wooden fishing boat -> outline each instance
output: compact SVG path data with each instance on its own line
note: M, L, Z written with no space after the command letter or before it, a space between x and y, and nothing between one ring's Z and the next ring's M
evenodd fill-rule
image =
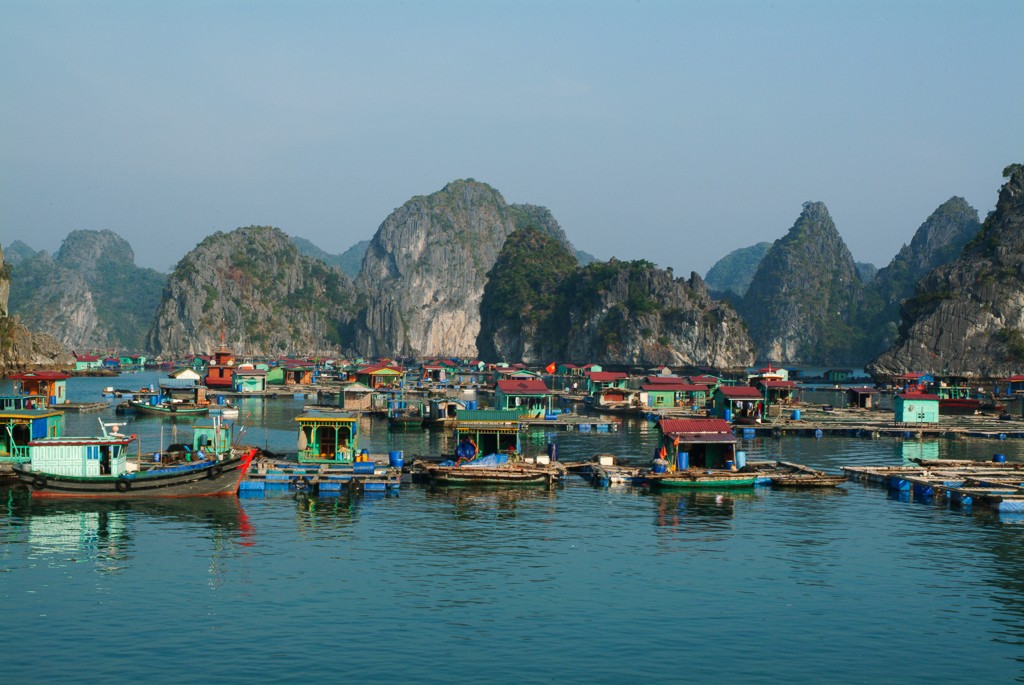
M136 400L130 400L127 402L128 408L144 414L164 416L203 416L209 413L210 409L210 405L200 405L188 402L162 402L154 404Z
M647 482L652 488L738 488L753 487L756 480L756 474L715 469L689 468L659 473L647 473L646 478Z
M800 464L781 461L772 462L750 462L741 471L753 474L761 481L768 480L773 487L792 488L804 488L835 487L847 481L846 475L835 475Z
M619 464L617 459L614 455L606 454L597 454L591 461L566 465L567 473L578 475L597 487L608 487L626 485L643 485L646 481L646 469L640 466Z
M129 445L137 439L135 435L124 435L118 432L119 424L102 424L102 435L88 437L45 437L29 441L29 462L13 466L16 476L31 489L33 497L115 498L122 499L234 495L257 450L232 447L230 443L231 427L215 420L209 427L197 427L192 448L188 450L187 461L177 463L153 460L144 463L140 457L132 463L129 458ZM106 429L111 425L115 428L112 433Z
M565 476L565 467L560 464L533 464L520 462L500 464L492 466L453 465L449 466L429 463L421 465L432 484L449 486L539 485L550 486Z

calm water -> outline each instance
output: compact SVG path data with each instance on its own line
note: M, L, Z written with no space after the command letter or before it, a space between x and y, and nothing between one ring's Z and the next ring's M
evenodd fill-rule
M142 680L158 682L256 681L561 682L921 682L961 678L992 683L1024 679L1024 527L1014 520L893 499L883 490L850 483L836 491L662 494L627 489L598 490L574 480L559 490L433 490L412 485L385 499L310 498L292 493L253 499L120 504L32 502L20 491L0 490L5 509L0 524L0 592L5 620L5 682ZM748 459L785 458L832 470L845 463L897 463L907 454L987 457L997 451L1024 462L1024 441L907 443L881 440L790 438L745 442ZM606 451L643 459L653 451L657 433L642 421L617 434L556 434L563 460ZM280 451L294 450L294 423L301 401L254 402L247 439ZM381 425L366 423L363 445L375 453L404 448L407 454L440 450L442 438L425 434L388 434ZM161 421L142 419L130 424L149 450L158 449ZM71 388L72 399L93 399L108 379L78 379ZM69 433L93 432L97 415L68 416ZM143 374L116 379L120 387L152 382ZM541 451L547 438L538 433L531 444Z

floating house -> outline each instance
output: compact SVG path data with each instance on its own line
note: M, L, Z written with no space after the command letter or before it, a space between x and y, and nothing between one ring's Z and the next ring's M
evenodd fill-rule
M594 371L587 374L587 392L592 395L603 390L611 388L626 389L628 384L628 374L620 372L614 372Z
M698 419L663 419L658 422L657 426L661 436L661 444L666 460L681 470L692 466L700 468L729 469L736 467L736 445L738 441L727 421L717 418L700 418Z
M264 393L267 389L267 371L260 369L239 367L234 370L232 378L232 388L234 392L245 394L259 394Z
M349 412L343 413L313 411L302 414L295 419L299 424L298 450L297 457L299 462L308 463L351 464L355 459L358 449L358 414Z
M355 373L356 381L371 388L396 388L400 386L404 378L404 371L399 367L386 364L377 364L358 369Z
M879 390L871 387L856 387L847 389L846 394L849 407L854 408L871 409L874 405L879 394Z
M939 423L939 405L940 397L935 394L915 392L905 392L896 395L894 399L894 421L899 424L914 423Z
M0 403L5 406L0 410L0 464L23 463L29 461L29 452L28 445L31 440L47 437L57 437L63 435L63 426L64 416L63 412L42 408L34 409L27 407L23 397L4 397Z
M738 419L755 420L759 412L763 415L763 408L764 397L758 389L750 386L721 386L715 390L713 397L713 410L714 416L729 421L734 421Z
M103 360L97 355L75 354L75 364L74 371L80 371L97 370L102 368L102 364Z
M360 383L350 383L342 386L339 392L339 406L347 411L354 412L370 412L374 410L375 406L373 400L374 390Z
M477 446L478 454L487 455L497 453L520 452L519 425L519 413L513 410L465 410L459 413L455 431L456 440L460 442L464 439L469 439Z
M824 376L824 381L832 383L844 383L849 382L852 376L852 370L848 369L830 369L825 371Z
M650 408L704 406L708 396L708 386L684 383L680 378L672 382L660 382L644 384L641 388L641 402Z
M38 371L9 375L0 386L0 392L6 395L20 394L42 396L48 405L59 405L67 403L66 390L66 382L69 377L68 374L52 371Z
M315 365L301 360L284 360L278 367L282 373L282 381L284 385L311 385L314 383L315 371Z
M518 412L520 416L542 416L551 412L551 400L552 396L545 383L538 379L504 379L497 382L495 389L495 408L502 410L513 410Z
M794 400L797 386L795 382L790 380L772 379L765 379L758 382L758 387L762 394L767 405L789 405Z
M190 380L197 384L202 380L202 375L193 368L188 366L175 370L168 374L168 378L179 380Z

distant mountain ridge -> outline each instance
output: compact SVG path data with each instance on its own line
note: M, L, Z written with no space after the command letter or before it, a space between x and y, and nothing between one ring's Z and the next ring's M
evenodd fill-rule
M154 270L137 266L133 249L128 242L112 231L75 230L69 234L55 255L42 251L26 256L12 269L11 309L31 329L51 335L69 348L83 351L109 348L142 350L146 332L155 314L165 276Z
M931 271L917 282L914 296L903 304L899 335L892 347L873 360L867 367L872 374L881 377L912 371L995 378L1019 373L1024 366L1024 290L1020 287L1024 274L1024 165L1012 164L1003 171L1006 181L1000 190L995 210L989 214L980 230L963 248L958 258ZM959 198L953 198L952 215L969 216Z

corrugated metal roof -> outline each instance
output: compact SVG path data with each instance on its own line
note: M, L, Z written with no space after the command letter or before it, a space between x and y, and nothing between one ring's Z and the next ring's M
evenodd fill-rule
M930 401L937 401L941 399L938 395L926 393L902 393L897 396L905 400Z
M732 428L728 422L720 418L697 418L695 419L663 419L658 422L658 429L664 434L689 433L727 433L732 434Z
M588 374L592 381L603 382L619 380L624 380L628 378L627 374L622 372L591 372Z
M675 382L673 383L663 383L647 384L643 385L641 389L648 392L706 392L709 386L703 385L695 385Z
M724 395L727 399L763 399L762 393L756 388L748 386L721 386L716 390Z
M771 389L786 388L795 388L797 384L793 381L785 380L762 380L759 384Z
M498 381L497 388L507 394L548 394L548 388L542 380L536 379L504 379Z

